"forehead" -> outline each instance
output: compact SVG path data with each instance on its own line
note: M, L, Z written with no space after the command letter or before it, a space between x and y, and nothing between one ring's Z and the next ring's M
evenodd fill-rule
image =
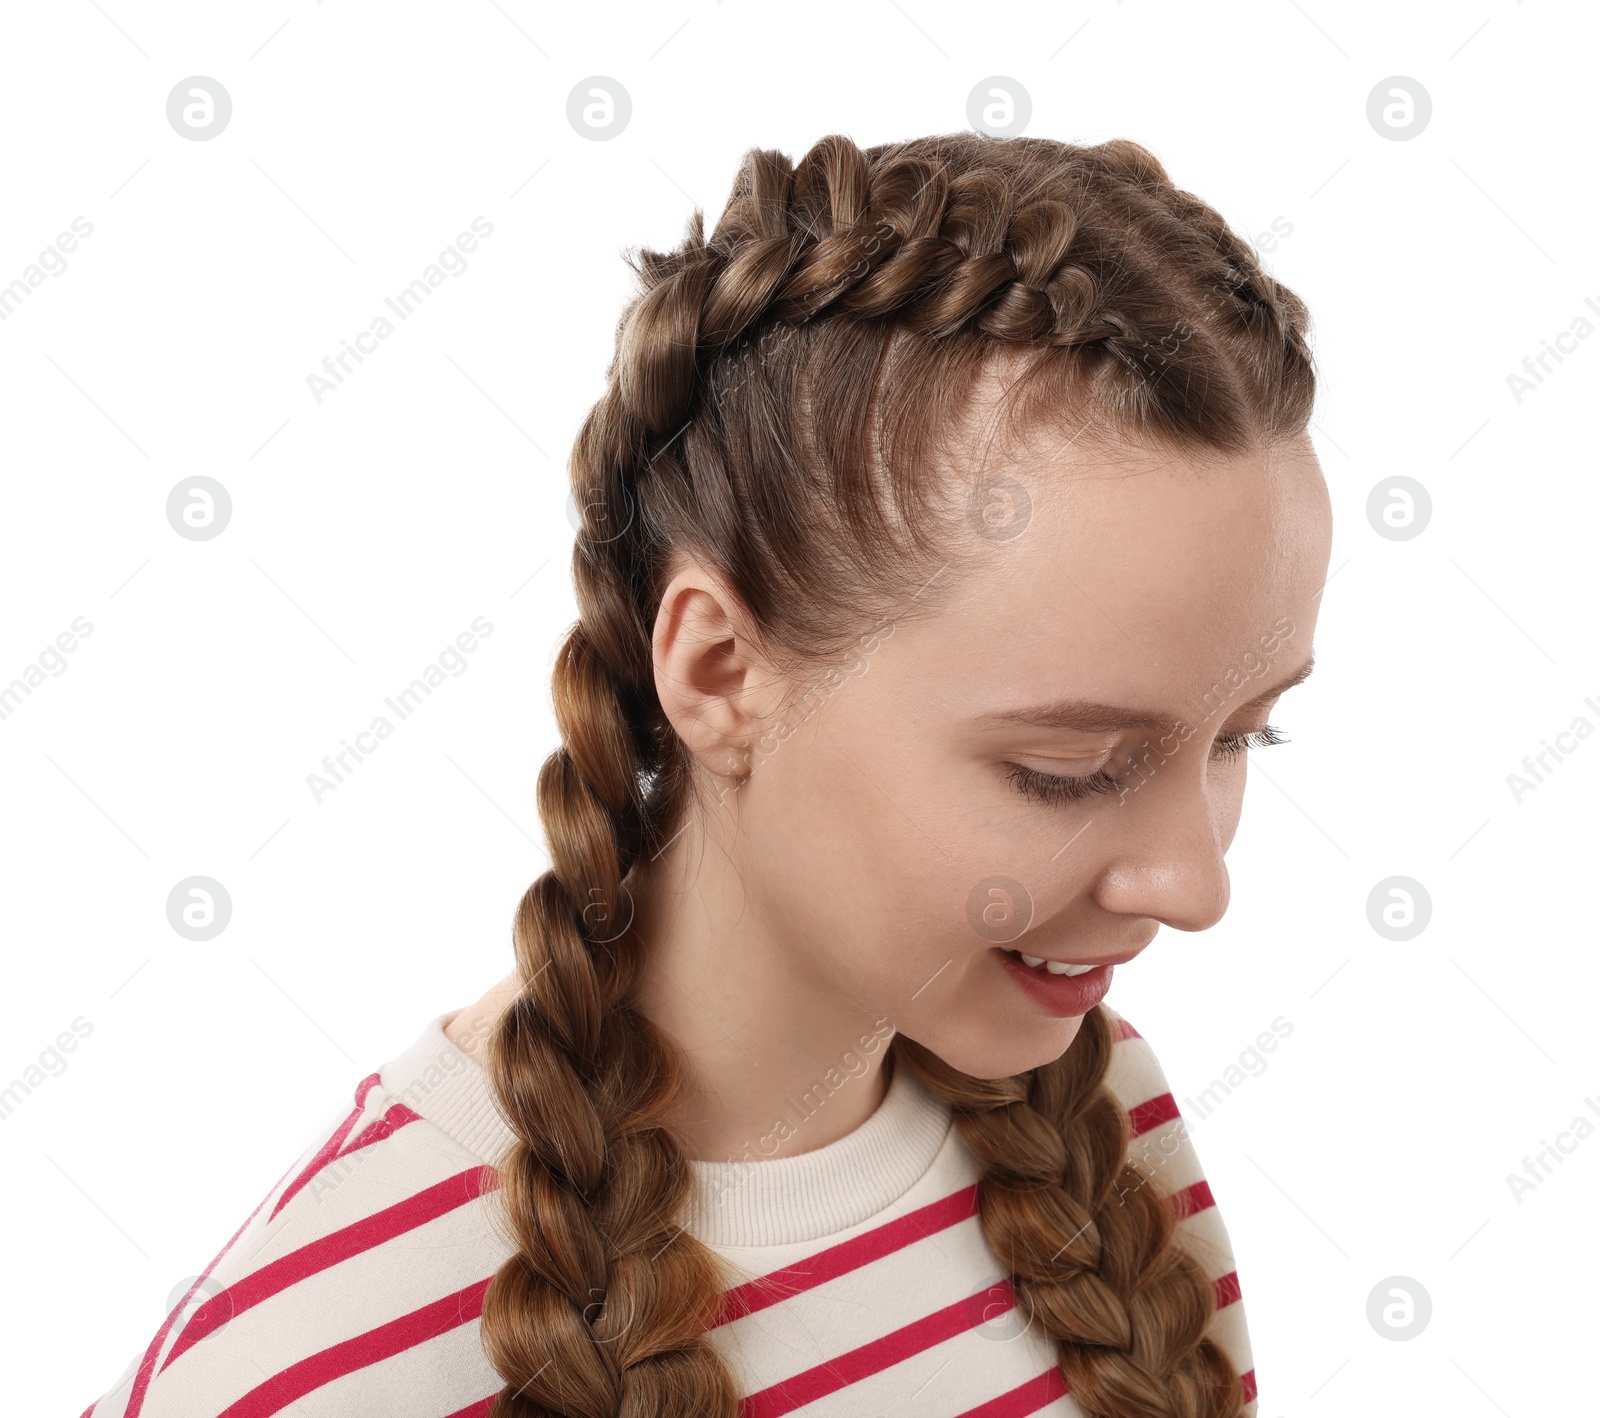
M980 517L969 520L973 563L952 588L922 648L950 674L949 689L976 709L1068 693L1161 706L1177 704L1271 641L1275 681L1305 661L1327 564L1330 514L1320 472L1308 444L1223 460L1195 460L1172 454L1138 453L1111 459L1084 449L988 458L984 476L1006 508L987 530Z

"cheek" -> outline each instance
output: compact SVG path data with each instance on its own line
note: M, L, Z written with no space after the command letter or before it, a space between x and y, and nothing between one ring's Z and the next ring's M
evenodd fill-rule
M1000 873L1025 876L993 824L973 823L963 790L905 743L880 740L867 746L824 741L802 745L792 741L756 769L763 782L749 790L740 821L741 874L759 900L753 903L830 977L867 991L888 1010L909 1008L916 991L946 962L987 946L967 926L967 898L980 879Z

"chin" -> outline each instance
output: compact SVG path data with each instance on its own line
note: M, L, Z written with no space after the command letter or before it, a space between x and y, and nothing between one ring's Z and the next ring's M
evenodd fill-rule
M1072 1045L1082 1024L1082 1016L1054 1018L1036 1017L1031 1028L1019 1027L1015 1021L998 1022L983 1029L952 1034L935 1033L926 1038L904 1031L950 1066L972 1077L987 1080L1011 1077L1055 1061Z

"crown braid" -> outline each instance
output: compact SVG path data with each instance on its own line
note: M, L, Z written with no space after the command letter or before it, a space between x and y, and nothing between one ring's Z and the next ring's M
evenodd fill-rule
M1016 388L1034 392L1031 416L1057 418L1073 402L1116 432L1227 452L1304 429L1314 393L1303 304L1261 270L1247 245L1203 202L1174 188L1154 156L1126 139L1090 147L962 134L862 149L838 134L820 140L796 166L778 151L749 151L712 237L695 211L679 248L632 255L642 287L620 319L608 384L572 448L572 491L583 520L572 558L579 613L558 654L551 686L562 742L540 769L537 800L553 863L522 898L513 932L522 991L489 1040L490 1081L516 1140L500 1165L499 1212L515 1250L491 1283L481 1320L484 1349L505 1381L494 1418L735 1418L739 1391L708 1337L724 1280L717 1255L677 1224L693 1179L666 1119L686 1076L684 1060L633 1004L643 963L625 879L679 830L697 780L655 693L650 633L672 555L689 550L721 568L775 651L820 664L848 643L852 627L925 580L930 556L954 557L933 499L928 457L983 361L1003 346L1031 361ZM982 1169L981 1222L1027 1313L1054 1338L1076 1402L1094 1418L1233 1418L1241 1409L1238 1375L1207 1331L1215 1303L1205 1272L1178 1242L1171 1208L1124 1165L1128 1120L1105 1082L1111 1044L1105 1013L1096 1008L1061 1058L1010 1080L974 1080L899 1035L891 1050L948 1104Z

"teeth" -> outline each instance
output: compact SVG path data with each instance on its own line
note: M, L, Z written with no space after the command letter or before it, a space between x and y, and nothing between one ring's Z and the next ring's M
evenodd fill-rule
M1050 974L1073 976L1083 974L1095 968L1091 965L1066 962L1047 961L1040 957L1035 957L1008 947L1001 947L1008 952L1018 956L1028 967L1036 969L1043 965Z

